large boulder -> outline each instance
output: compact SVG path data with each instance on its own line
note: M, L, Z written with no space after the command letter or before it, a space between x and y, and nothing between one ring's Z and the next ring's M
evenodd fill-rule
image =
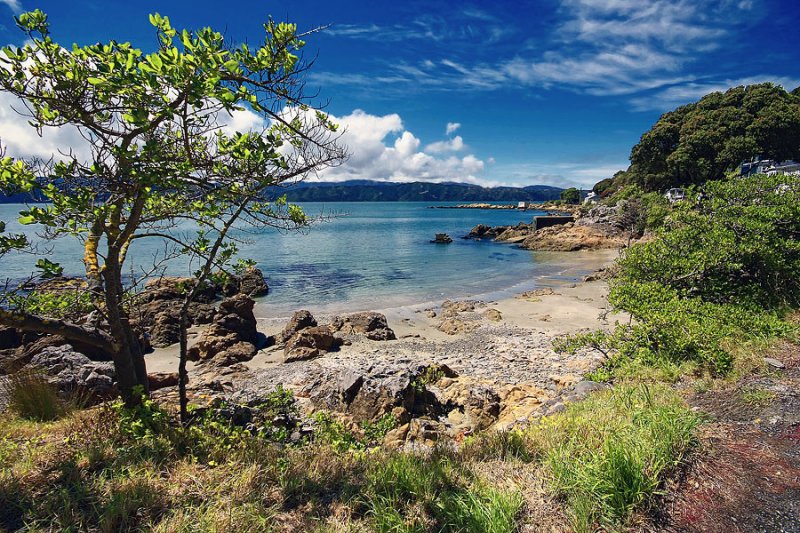
M256 327L256 320L253 313L254 301L246 295L238 294L221 302L213 322L202 335L196 344L188 352L190 360L209 361L220 366L226 366L251 359L257 353L258 335Z
M265 295L269 292L269 288L266 282L263 274L260 269L253 267L249 267L242 272L242 273L238 278L239 292L251 297L257 297Z
M284 362L290 362L315 358L326 352L336 349L341 345L341 340L333 336L329 326L314 326L302 329L292 336L286 343L284 350Z
M335 317L331 322L330 327L333 332L339 332L343 334L349 334L362 335L372 340L393 340L397 338L394 332L388 325L385 315L375 312L363 312L341 317Z
M309 311L305 310L301 310L294 313L291 319L282 332L277 335L276 340L281 343L287 342L290 339L297 333L305 328L314 327L318 325L317 321Z
M61 392L76 393L82 396L87 396L87 400L94 402L112 397L115 393L113 364L109 362L97 362L74 350L70 343L58 346L48 346L42 349L32 357L28 367L40 369L46 373L49 381L55 385Z

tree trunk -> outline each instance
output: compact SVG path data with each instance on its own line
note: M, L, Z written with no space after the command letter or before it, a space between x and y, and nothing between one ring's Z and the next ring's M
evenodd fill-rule
M186 388L188 381L187 363L188 353L188 340L187 336L188 324L188 306L190 301L188 296L180 309L180 330L179 373L179 393L180 415L181 423L185 426L188 422L188 401ZM193 296L193 290L190 296Z
M123 308L123 292L119 265L110 256L106 262L105 269L103 275L105 282L106 311L111 335L115 341L116 348L112 354L116 377L120 390L121 395L126 404L135 405L141 402L141 394L149 394L149 389L143 348L131 326L127 314Z

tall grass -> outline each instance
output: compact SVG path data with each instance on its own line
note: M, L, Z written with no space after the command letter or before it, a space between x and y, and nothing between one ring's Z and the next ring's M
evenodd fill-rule
M695 443L694 430L701 420L671 390L663 386L621 385L613 390L592 395L587 400L571 405L565 413L545 420L530 435L552 477L555 491L566 499L576 532L594 531L599 527L613 529L624 526L634 511L646 509L658 492L667 472L678 465Z
M2 386L2 393L6 396L8 403L8 408L24 419L39 421L54 421L70 411L71 405L60 396L57 389L47 381L45 374L41 370L31 369L24 369L7 377L7 381Z

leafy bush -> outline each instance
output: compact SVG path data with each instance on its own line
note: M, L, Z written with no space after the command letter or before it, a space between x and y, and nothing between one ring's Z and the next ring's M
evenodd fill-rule
M789 335L795 328L781 318L786 310L800 305L800 177L779 175L707 183L704 191L690 190L688 201L673 210L652 241L627 248L619 260L617 277L612 281L609 300L615 310L627 312L633 319L631 323L619 325L612 333L599 332L575 336L558 345L558 349L572 349L582 345L594 346L611 356L607 367L621 366L630 359L651 363L693 361L717 373L728 372L732 366L731 343Z

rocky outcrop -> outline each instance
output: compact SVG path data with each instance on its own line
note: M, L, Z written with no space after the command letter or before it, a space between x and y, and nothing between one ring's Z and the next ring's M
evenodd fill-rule
M330 325L331 331L347 335L362 335L371 340L383 341L388 340L395 340L396 336L394 332L388 325L385 315L375 312L363 312L340 317L334 317Z
M501 242L516 242L529 236L534 230L531 224L521 223L514 226L509 227L496 235L495 240Z
M268 294L269 288L267 284L262 271L255 267L248 267L238 275L232 276L229 280L222 288L222 292L227 296L232 296L239 293L252 297L259 297Z
M284 350L284 362L290 362L315 358L320 356L323 352L327 352L337 348L341 345L341 340L333 336L331 329L327 326L314 326L302 329L293 335L286 343Z
M436 233L434 239L429 242L436 244L449 244L453 242L452 238L448 234L444 233Z
M193 278L167 277L161 277L147 282L143 291L137 297L132 318L136 329L147 331L150 344L157 347L165 347L178 342L180 333L180 310L186 290L194 282ZM208 282L199 292L188 310L189 325L209 324L213 319L216 312L213 304L218 294L218 288Z
M474 227L471 230L463 239L473 239L477 240L484 239L493 239L510 228L510 226L499 226L493 227L483 224L479 224Z
M62 392L78 394L82 398L92 403L112 397L115 393L113 364L109 362L97 362L74 350L70 343L58 346L47 346L34 355L27 367L41 370L48 376L48 380Z
M243 293L222 301L212 323L193 347L188 351L190 360L209 362L218 366L226 366L251 359L257 353L259 340L253 309L255 302Z
M520 247L530 250L553 251L570 251L619 248L626 243L621 236L615 235L597 227L573 223L563 225L544 228L535 232L521 242Z

